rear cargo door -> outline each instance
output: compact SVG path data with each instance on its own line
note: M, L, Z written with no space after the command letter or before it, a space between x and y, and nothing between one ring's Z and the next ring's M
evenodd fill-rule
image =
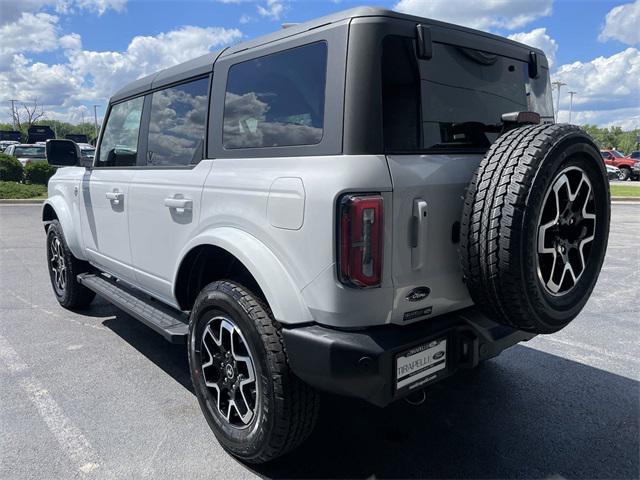
M385 147L393 184L393 245L392 272L395 288L395 299L392 320L397 323L410 323L471 305L471 300L463 281L458 252L459 244L459 224L466 187L486 151L498 134L484 132L483 125L500 123L502 113L531 110L527 97L529 85L528 63L514 58L474 50L452 44L433 42L431 59L416 59L414 39L390 36L383 41L383 106Z

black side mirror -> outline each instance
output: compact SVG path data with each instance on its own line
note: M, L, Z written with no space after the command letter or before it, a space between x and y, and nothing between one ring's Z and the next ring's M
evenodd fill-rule
M47 161L50 165L58 167L73 166L81 166L80 160L81 158L79 148L75 142L65 139L50 139L46 141L46 155Z

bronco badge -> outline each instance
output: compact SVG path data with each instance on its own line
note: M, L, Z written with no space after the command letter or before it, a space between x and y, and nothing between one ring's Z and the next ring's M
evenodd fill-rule
M430 293L430 289L426 286L422 286L416 288L412 290L406 295L405 299L411 302L419 301L427 298Z

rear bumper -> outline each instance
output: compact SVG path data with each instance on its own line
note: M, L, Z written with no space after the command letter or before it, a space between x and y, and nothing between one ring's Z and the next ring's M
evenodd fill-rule
M291 368L298 377L315 388L337 394L360 398L379 406L384 406L418 389L444 379L462 368L472 368L482 361L498 355L501 351L519 342L531 339L536 335L496 324L472 307L467 309L408 326L389 325L356 331L337 330L316 325L282 329ZM396 355L408 349L442 338L447 338L446 367L412 386L399 390L395 388Z

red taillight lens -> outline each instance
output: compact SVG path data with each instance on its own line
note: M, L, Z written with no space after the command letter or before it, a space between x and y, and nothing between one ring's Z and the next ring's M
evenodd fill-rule
M383 246L383 199L381 195L346 195L340 200L339 217L339 276L342 283L357 287L374 287L379 286L381 281Z

